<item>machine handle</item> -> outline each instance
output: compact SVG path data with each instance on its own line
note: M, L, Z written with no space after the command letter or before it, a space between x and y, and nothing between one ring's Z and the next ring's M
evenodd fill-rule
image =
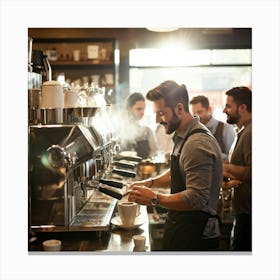
M98 190L103 193L115 198L119 200L122 199L122 194L119 193L102 187L99 187Z
M140 162L144 159L143 158L138 156L132 156L134 157L130 156L122 156L121 155L120 160L125 160L139 163Z
M114 169L113 168L112 173L115 173L121 176L127 177L134 178L136 177L136 173L134 172L129 171L120 169Z
M124 185L122 182L115 181L111 180L102 179L98 180L101 182L100 183L108 185L114 187L122 189Z
M115 161L115 162L112 163L117 167L124 168L125 168L133 170L135 168L135 164L131 163L127 163Z

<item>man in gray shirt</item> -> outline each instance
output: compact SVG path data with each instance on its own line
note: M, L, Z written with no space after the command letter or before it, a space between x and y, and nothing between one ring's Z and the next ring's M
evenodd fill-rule
M128 192L128 201L135 201L140 204L147 205L160 206L168 209L168 218L165 224L163 246L163 250L182 251L196 251L215 250L218 244L219 228L218 221L214 214L216 214L219 191L222 181L222 157L220 148L216 140L206 127L190 114L188 105L189 103L188 91L184 85L179 85L173 81L165 81L157 87L149 91L146 96L148 100L153 101L154 109L156 116L156 122L163 125L167 134L174 133L174 148L171 155L171 160L170 169L159 176L132 184ZM171 191L170 194L158 194L151 189L153 187L170 187Z
M192 109L193 114L199 117L201 122L210 130L217 140L221 148L224 161L227 160L230 149L235 138L236 134L232 125L227 123L222 122L216 119L212 115L212 110L207 97L202 95L200 95L193 98L190 102Z

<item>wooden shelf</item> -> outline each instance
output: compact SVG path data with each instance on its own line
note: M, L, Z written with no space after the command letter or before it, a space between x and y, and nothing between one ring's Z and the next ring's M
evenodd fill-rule
M55 60L49 61L51 65L56 66L60 65L65 66L75 66L73 65L81 66L85 65L98 66L111 66L113 67L114 65L112 61L108 61L102 60L104 61L99 60L75 61L69 61Z
M67 82L81 85L87 80L90 84L93 80L97 80L97 86L106 86L106 90L113 89L113 103L118 90L118 77L119 65L114 63L119 60L118 44L117 40L112 38L45 38L43 39L33 39L33 50L39 50L48 55L49 60L52 70L52 77L55 81L59 75L63 73ZM74 50L80 50L80 61L74 61ZM95 46L96 53L89 52L89 46ZM108 74L112 76L112 78L108 78Z

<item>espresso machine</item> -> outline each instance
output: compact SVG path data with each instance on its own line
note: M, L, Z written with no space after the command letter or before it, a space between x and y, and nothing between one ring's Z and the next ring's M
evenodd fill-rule
M120 168L115 159L117 152L117 135L109 124L110 117L107 110L111 108L106 104L106 108L83 107L47 109L51 111L61 110L62 118L55 119L55 113L45 124L43 118L38 117L28 128L29 144L28 172L29 208L29 226L31 232L58 231L108 231L110 227L110 222L113 215L117 201L122 198L123 188L125 184L125 178L136 178L135 170Z
M111 104L108 104L101 94L97 96L104 101L95 107L66 107L56 104L59 85L52 83L42 84L42 78L40 73L32 72L32 63L29 63L28 68L30 76L38 77L38 83L34 82L30 86L28 97L29 110L28 119L28 210L28 225L30 233L56 231L96 231L100 232L109 230L111 221L117 201L122 198L123 190L125 183L125 178L136 178L136 170L121 168L115 159L118 152L117 133L112 122L113 117ZM52 100L54 106L42 107L42 98ZM33 48L29 39L29 51ZM49 91L44 91L47 87Z
M122 199L122 193L117 190L123 188L123 182L108 179L108 173L111 147L105 144L97 130L93 127L88 127L82 124L67 124L59 125L55 124L53 125L34 125L29 127L29 201L30 225L32 231L47 231L52 230L56 231L107 230L110 224L110 222L117 199Z

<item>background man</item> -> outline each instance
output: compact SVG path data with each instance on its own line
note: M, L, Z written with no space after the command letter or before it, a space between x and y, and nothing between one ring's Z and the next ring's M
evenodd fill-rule
M238 132L234 148L229 155L229 163L223 163L224 177L227 177L231 179L228 183L228 185L232 185L236 180L240 183L234 187L233 208L235 213L235 217L233 225L230 249L240 251L252 251L252 219L251 215L252 207L252 130L252 114L251 110L252 98L252 94L250 89L246 87L234 87L226 92L227 98L225 107L223 111L227 116L227 122L230 124L237 124Z
M192 109L193 114L199 116L200 120L211 132L217 140L220 146L222 151L223 159L227 159L229 151L234 140L236 134L232 125L222 122L216 119L212 115L212 109L209 105L209 101L207 97L202 95L200 95L193 98L190 102Z

